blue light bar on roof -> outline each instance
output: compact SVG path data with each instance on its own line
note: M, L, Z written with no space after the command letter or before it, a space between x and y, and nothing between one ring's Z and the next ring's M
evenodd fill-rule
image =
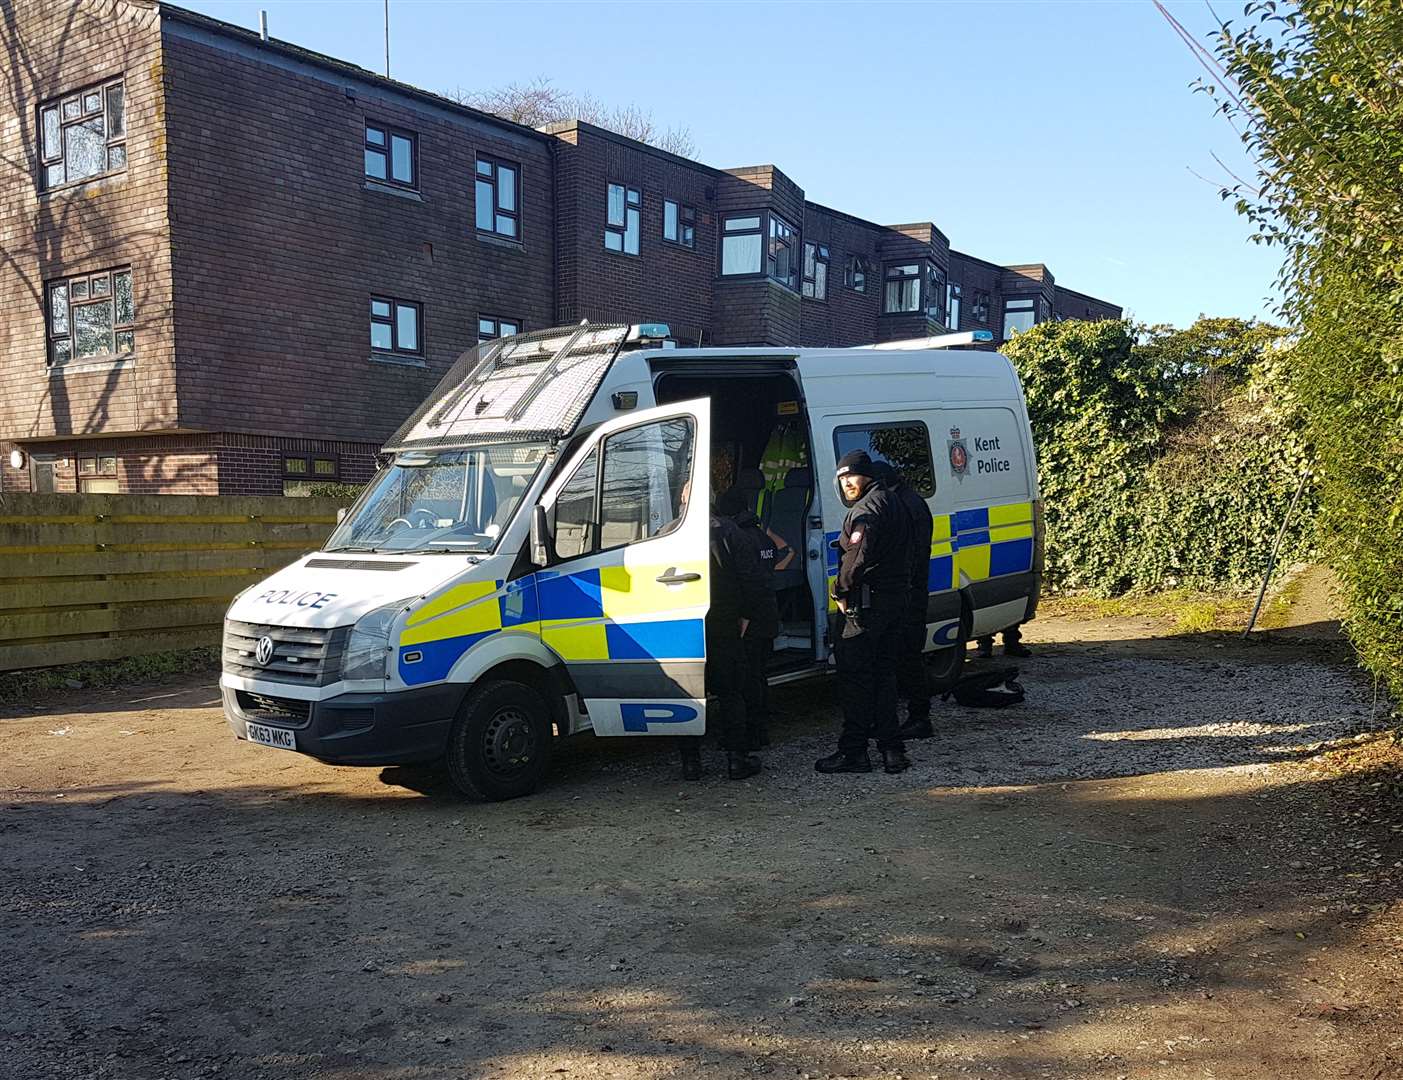
M670 325L663 323L641 323L631 327L626 341L633 342L652 340L662 341L671 338Z
M990 342L994 339L992 332L988 330L975 330L971 332L973 336L973 341L978 342Z

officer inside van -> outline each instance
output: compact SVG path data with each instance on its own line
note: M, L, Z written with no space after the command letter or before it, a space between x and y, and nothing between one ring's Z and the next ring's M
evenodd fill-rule
M845 502L850 506L838 539L841 555L834 592L843 623L835 648L843 717L837 752L815 762L815 770L824 773L871 772L868 742L875 739L886 772L896 774L909 768L897 721L897 666L902 650L901 627L910 589L911 527L907 513L878 474L878 469L866 450L853 450L839 461L836 476Z

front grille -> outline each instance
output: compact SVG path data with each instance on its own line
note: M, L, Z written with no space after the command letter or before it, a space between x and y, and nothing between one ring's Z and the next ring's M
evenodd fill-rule
M235 693L239 710L247 717L253 720L291 728L303 727L310 721L311 701L268 696L240 690Z
M331 629L286 627L225 620L222 665L225 673L249 678L309 686L321 686L337 681L340 676L343 655L350 633L350 626ZM267 664L259 664L256 655L257 644L262 637L271 637L274 646L272 657Z

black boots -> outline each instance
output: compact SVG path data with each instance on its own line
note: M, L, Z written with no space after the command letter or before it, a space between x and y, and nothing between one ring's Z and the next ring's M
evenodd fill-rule
M866 750L855 753L848 753L840 750L815 762L815 770L824 774L847 773L867 773L872 771L872 765Z
M755 758L744 752L730 751L727 755L727 775L730 780L741 780L755 775L762 771L762 765L759 759Z
M927 720L910 722L902 725L898 731L903 740L910 739L922 739L934 737L934 731L930 722Z
M840 751L819 760L815 763L815 770L824 774L847 773L870 773L873 767L866 750L856 753L848 753ZM881 751L884 771L889 774L897 774L911 767L911 762L902 749L886 749Z
M1021 658L1029 657L1033 654L1031 650L1017 641L1006 641L1003 647L1003 651L1006 656Z

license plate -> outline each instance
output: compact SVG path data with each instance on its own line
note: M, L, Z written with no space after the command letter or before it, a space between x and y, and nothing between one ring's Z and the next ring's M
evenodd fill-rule
M290 730L267 726L247 721L246 726L247 737L249 741L272 747L291 750L297 750L294 732Z

